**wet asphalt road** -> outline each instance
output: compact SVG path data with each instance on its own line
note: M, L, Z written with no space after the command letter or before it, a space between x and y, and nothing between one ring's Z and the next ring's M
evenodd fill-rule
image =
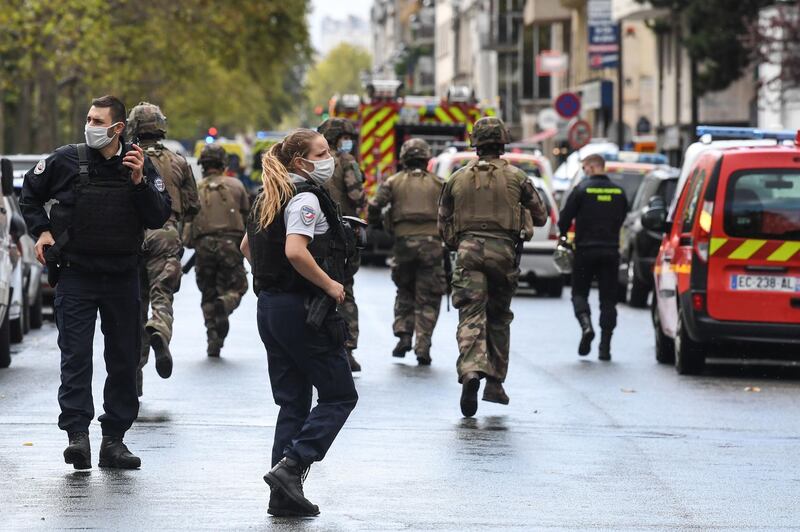
M800 370L786 367L713 365L704 377L686 378L654 361L649 313L621 306L611 365L575 355L577 332L567 294L560 300L516 297L507 407L481 402L475 419L462 420L458 406L459 390L454 369L456 312L443 313L434 338L433 367L417 368L413 357L400 362L390 357L393 288L386 269L363 269L355 287L361 310L361 347L357 354L365 369L356 381L361 401L325 461L312 467L305 494L323 510L319 518L303 520L273 519L266 514L268 490L261 477L268 467L276 408L271 399L264 351L256 333L254 296L249 292L233 318L230 336L221 360L206 359L198 291L190 274L176 300L173 378L162 381L149 365L140 417L125 441L144 461L141 471L107 471L96 467L100 438L99 424L91 426L95 469L79 474L61 461L66 437L57 427L58 352L53 324L28 336L17 349L10 369L0 371L0 530L59 529L150 530L265 530L680 529L762 529L800 528L800 467ZM104 374L101 355L102 336L95 337L95 403L99 414Z

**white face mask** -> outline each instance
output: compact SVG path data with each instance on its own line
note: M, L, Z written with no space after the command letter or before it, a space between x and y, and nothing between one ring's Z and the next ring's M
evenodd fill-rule
M85 126L85 134L86 144L90 147L99 150L111 143L113 139L118 135L114 133L110 136L111 131L119 122L107 127L105 126L91 126L87 123Z
M340 147L339 146L339 151L343 153L348 153L352 151L353 145L353 141L348 139L349 140L343 140Z
M315 169L308 173L309 177L320 183L323 183L330 179L334 173L335 161L333 157L330 157L326 159L313 161L306 159L302 159L305 161L313 164Z

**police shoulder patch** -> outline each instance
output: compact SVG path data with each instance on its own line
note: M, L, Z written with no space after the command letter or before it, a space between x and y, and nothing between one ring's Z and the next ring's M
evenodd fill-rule
M314 208L308 205L303 205L301 208L301 214L302 220L305 225L311 225L315 222L316 218L316 212Z
M165 189L165 185L163 180L160 176L155 179L153 183L155 188L160 192L163 192Z
M36 175L39 175L43 173L45 169L46 165L46 161L45 159L41 159L37 164L34 169L33 173Z

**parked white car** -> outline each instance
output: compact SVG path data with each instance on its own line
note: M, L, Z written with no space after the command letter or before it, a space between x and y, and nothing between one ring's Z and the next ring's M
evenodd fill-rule
M544 201L550 215L544 227L535 227L533 239L524 243L520 264L520 279L536 289L537 294L552 297L561 297L563 289L564 280L562 275L556 267L553 258L558 238L558 230L557 226L558 214L554 198L549 188L541 178L531 177L534 186Z
M10 253L13 246L10 230L10 223L12 214L5 206L5 197L0 204L0 368L8 367L11 361L10 354L8 307L10 295L10 288L12 273L12 267ZM3 190L13 185L13 168L11 162L7 159L0 159L0 175L5 186L0 189L0 198Z

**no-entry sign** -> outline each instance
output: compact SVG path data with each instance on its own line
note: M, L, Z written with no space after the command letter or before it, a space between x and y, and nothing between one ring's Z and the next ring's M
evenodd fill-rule
M573 150L577 150L588 144L591 139L592 132L590 124L584 120L576 120L569 128L567 137L569 145Z
M564 92L557 97L554 106L559 115L566 119L573 118L579 114L581 106L580 98L577 94L570 92Z

